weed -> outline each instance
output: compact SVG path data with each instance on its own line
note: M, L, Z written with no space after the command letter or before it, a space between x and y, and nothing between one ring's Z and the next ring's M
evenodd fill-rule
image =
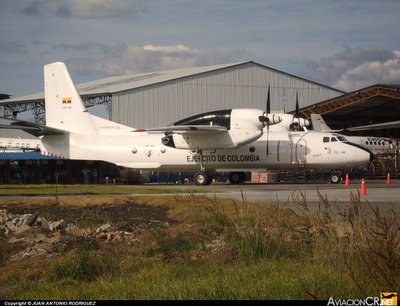
M110 274L116 269L116 265L110 259L104 258L87 253L80 253L64 259L58 261L51 269L50 276L50 281L58 281L66 279L72 279L78 281L92 281L96 279L96 278L105 274Z
M4 238L0 236L0 266L4 264L5 264L6 260L7 260L7 256L5 242Z
M315 211L310 210L304 193L298 190L292 194L292 200L299 205L292 209L285 208L286 203L272 205L248 202L243 194L241 200L220 199L198 195L180 196L174 198L135 198L135 206L130 207L131 199L119 205L114 202L112 206L80 207L70 215L76 220L85 214L85 223L94 224L113 216L114 220L146 223L154 218L152 213L157 213L156 223L144 226L132 242L102 244L90 238L80 238L71 242L77 251L64 253L62 259L55 259L40 279L27 277L24 268L15 262L7 262L1 269L17 270L18 280L11 285L5 282L6 274L0 272L0 283L11 289L10 298L65 299L261 299L326 299L332 296L347 298L372 295L383 290L397 291L400 285L400 234L399 219L394 211L384 215L379 210L360 200L359 194L351 194L348 206L329 201L325 195L319 194L319 208ZM54 208L60 216L66 212L65 203ZM161 226L167 219L169 226ZM117 207L121 213L116 214Z
M82 254L86 252L99 250L100 246L100 245L97 239L93 237L84 237L78 236L76 240L76 245L75 252L78 254Z
M191 251L197 248L197 243L189 237L179 232L173 236L168 235L165 231L159 230L155 231L151 231L155 242L145 253L148 256L153 257L159 255L163 258L168 261L190 261L190 251Z

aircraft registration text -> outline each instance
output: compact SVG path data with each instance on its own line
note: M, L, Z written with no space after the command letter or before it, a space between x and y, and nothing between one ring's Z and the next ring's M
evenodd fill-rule
M259 156L257 155L252 155L248 154L250 155L194 155L190 155L186 156L187 162L259 162L260 160Z

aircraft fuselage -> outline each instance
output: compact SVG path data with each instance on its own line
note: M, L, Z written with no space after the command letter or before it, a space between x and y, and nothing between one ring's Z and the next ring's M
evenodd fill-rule
M332 142L323 142L324 137L335 138L333 134L328 133L304 132L266 132L257 140L248 144L235 149L213 150L191 150L177 149L165 146L161 143L162 133L135 132L127 135L99 135L95 137L75 133L67 135L62 139L58 136L43 136L42 141L42 153L61 156L66 156L71 159L96 160L101 160L113 163L123 167L140 169L177 170L189 170L242 169L290 169L303 165L310 169L341 169L365 165L371 158L371 152L349 143L336 140Z

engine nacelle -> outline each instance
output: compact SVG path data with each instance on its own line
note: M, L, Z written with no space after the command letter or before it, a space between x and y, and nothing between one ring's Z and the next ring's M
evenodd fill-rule
M175 133L162 138L162 143L167 146L183 149L197 150L200 149L232 149L253 142L262 136L266 121L270 121L273 119L265 120L265 114L262 110L248 109L234 109L232 110L218 111L201 114L182 120L173 125L218 125L226 127L228 131L217 133L212 132L196 133ZM274 121L280 121L276 117Z
M312 123L308 120L303 118L295 118L294 115L281 113L277 113L279 114L274 114L281 118L281 122L280 123L273 126L270 131L283 131L294 130L299 128L303 128L308 126Z

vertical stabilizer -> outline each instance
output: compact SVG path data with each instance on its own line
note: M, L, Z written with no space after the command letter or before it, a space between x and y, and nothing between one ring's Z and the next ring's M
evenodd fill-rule
M91 117L92 117L86 109L64 63L60 62L44 65L45 100L46 125L53 128L62 129L70 132L88 134L96 134L97 130Z
M310 116L313 128L314 131L323 132L327 132L332 131L330 128L326 123L320 114L310 114Z
M333 131L326 123L320 114L310 114L310 118L312 123L313 129L314 131L321 132L333 132Z

